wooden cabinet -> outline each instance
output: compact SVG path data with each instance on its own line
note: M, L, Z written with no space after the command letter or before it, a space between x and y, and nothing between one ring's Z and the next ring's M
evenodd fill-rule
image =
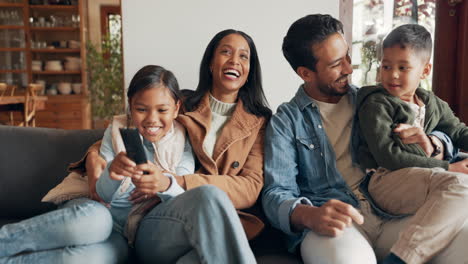
M71 129L84 129L91 128L91 116L86 79L86 49L85 0L63 1L37 0L32 1L22 0L0 0L0 66L0 82L17 85L20 91L29 83L43 83L46 87L45 91L48 98L46 105L46 110L37 113L36 126ZM9 19L2 19L2 11L5 17ZM1 115L0 120L5 119Z

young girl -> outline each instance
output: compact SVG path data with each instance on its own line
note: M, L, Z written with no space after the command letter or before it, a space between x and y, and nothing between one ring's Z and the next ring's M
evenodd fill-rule
M115 116L110 126L105 132L99 154L108 162L108 167L103 172L96 186L98 193L103 200L109 204L109 209L97 202L83 197L89 194L87 180L80 180L72 174L46 196L43 200L60 203L59 209L17 223L1 226L0 231L0 263L119 263L127 260L127 239L130 244L133 240L135 231L141 217L158 202L167 200L183 191L174 180L174 174L179 175L192 174L194 170L194 161L191 148L185 136L185 129L174 120L177 116L180 105L179 89L177 81L172 73L159 66L148 65L139 70L132 79L127 93L130 112L129 116ZM126 156L122 139L118 128L126 127L130 124L137 128L141 136L148 163L137 165Z
M185 128L175 120L181 103L177 81L172 73L159 66L148 65L144 67L137 72L130 83L127 95L130 111L130 117L123 115L114 117L112 122L105 132L100 150L101 156L107 161L108 169L104 170L96 185L96 189L101 199L110 205L110 209L114 222L114 228L120 233L125 235L132 244L138 222L147 210L151 209L160 200L164 201L184 191L177 183L173 175L185 175L194 173L194 161L190 145L185 135ZM127 157L119 129L127 127L130 122L137 129L142 139L148 163L137 165Z

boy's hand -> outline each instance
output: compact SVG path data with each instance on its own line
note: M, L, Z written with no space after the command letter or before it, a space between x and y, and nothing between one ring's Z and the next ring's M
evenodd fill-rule
M447 170L454 172L458 172L468 174L468 159L465 159L451 164L449 164L449 169Z
M393 131L398 134L400 138L404 144L419 144L425 152L427 157L430 157L434 151L434 148L430 139L426 134L422 128L416 127L406 124L399 124ZM444 151L442 149L441 153L433 158L440 160L442 160ZM439 141L438 145L443 147L443 143L436 137L433 139Z
M109 168L109 177L114 180L123 180L125 176L126 177L133 177L138 176L143 174L143 171L139 170L134 162L129 158L127 156L125 152L119 152L112 162Z
M359 212L359 211L352 206L341 201L333 199L319 207L315 207L301 204L296 207L291 215L291 224L297 232L298 231L307 228L312 230L319 234L334 237L341 235L346 227L350 227L354 222L360 225L364 222L363 216Z

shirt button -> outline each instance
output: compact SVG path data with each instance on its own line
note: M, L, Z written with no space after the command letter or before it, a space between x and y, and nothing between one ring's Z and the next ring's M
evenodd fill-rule
M239 162L238 161L234 161L231 166L234 170L235 169L239 167Z
M321 153L320 154L323 158L323 153Z
M317 127L321 129L323 127L321 125L317 125L319 126Z
M309 148L313 149L314 148L314 144L310 144L309 147Z

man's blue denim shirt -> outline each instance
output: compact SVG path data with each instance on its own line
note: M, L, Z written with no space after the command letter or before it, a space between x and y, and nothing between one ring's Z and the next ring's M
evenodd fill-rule
M291 213L298 203L309 204L316 206L320 206L331 199L337 199L357 207L359 206L358 200L346 183L337 168L335 154L323 127L320 113L318 107L301 86L292 100L281 105L267 126L265 138L265 165L264 163L265 184L262 201L265 212L272 225L288 234L288 247L291 252L301 242L306 231L301 233L295 233L291 231L290 218ZM353 161L355 164L359 139L355 123L353 123L351 146ZM348 91L352 104L355 105L357 90L355 86Z
M313 99L308 96L301 85L295 96L287 103L282 104L278 109L276 114L272 117L266 129L265 140L265 162L264 166L265 184L262 197L262 201L265 213L274 227L280 229L287 235L288 249L293 252L308 230L300 233L291 232L290 215L292 211L299 203L320 206L331 199L337 199L359 208L359 201L348 186L337 168L335 154L323 127L319 110ZM354 165L358 168L357 159L357 152L359 144L359 130L356 117L353 122L352 135L350 148ZM451 141L445 134L437 131L431 132L441 139L445 146L445 157L449 160L456 154ZM352 85L348 92L352 103L355 107L356 102L357 88Z

